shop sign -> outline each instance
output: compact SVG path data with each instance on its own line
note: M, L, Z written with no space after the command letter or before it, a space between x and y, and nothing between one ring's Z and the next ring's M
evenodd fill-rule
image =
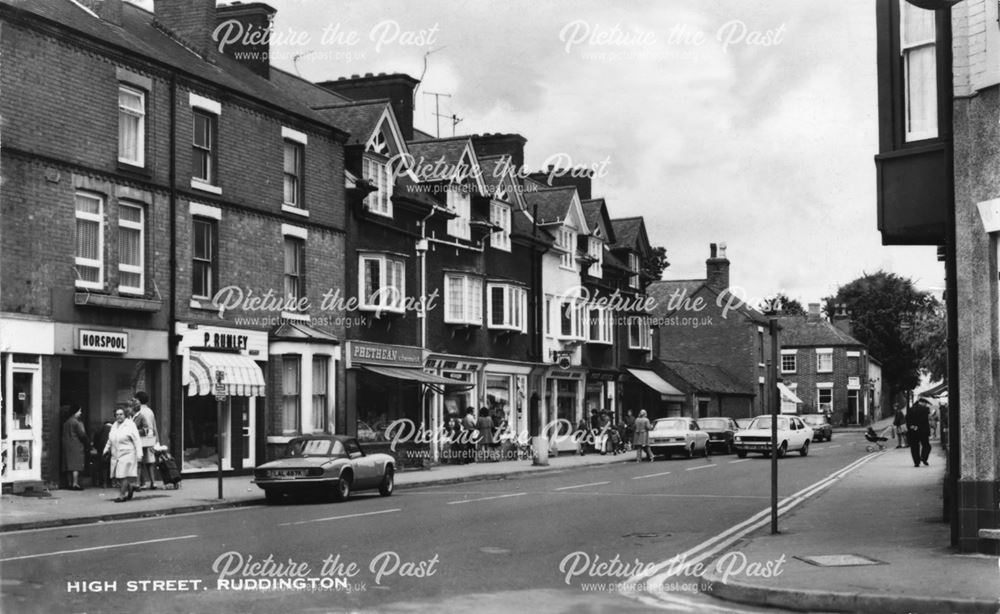
M266 331L260 331L196 324L186 324L178 323L177 332L183 337L178 348L178 353L182 354L185 348L220 350L236 350L243 355L260 356L257 360L266 360L268 352L268 337Z
M78 341L76 349L82 351L124 354L128 352L128 333L103 331L83 329L79 329L78 334Z
M388 345L359 341L347 341L347 368L358 365L366 364L371 365L413 367L423 367L423 350L417 347Z
M848 389L860 389L860 377L848 377Z

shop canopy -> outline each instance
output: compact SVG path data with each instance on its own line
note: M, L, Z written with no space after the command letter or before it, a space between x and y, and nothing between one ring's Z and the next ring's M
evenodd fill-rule
M777 386L780 392L782 399L789 402L800 403L804 402L785 384L778 381Z
M216 372L222 371L226 394L230 396L265 396L265 381L261 369L251 358L239 354L191 351L189 369L190 380L188 386L188 396L195 396L215 394Z
M364 365L364 369L377 374L398 379L420 382L439 392L442 390L438 387L447 385L454 386L459 386L465 389L469 389L475 386L469 383L428 373L419 368L376 366Z
M628 368L627 371L646 385L662 395L666 395L674 397L684 397L684 393L680 390L672 385L654 372L649 370Z

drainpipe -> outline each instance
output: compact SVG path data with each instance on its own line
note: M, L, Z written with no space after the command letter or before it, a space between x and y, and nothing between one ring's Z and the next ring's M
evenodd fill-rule
M177 295L177 186L176 138L177 128L176 124L177 84L176 73L172 71L170 76L169 113L169 132L168 147L169 163L168 167L169 195L169 235L170 239L169 260L169 276L168 338L168 381L170 385L169 395L171 408L172 444L172 453L179 459L183 459L182 441L183 433L181 386L183 379L181 368L182 362L177 355L178 340L176 331L177 315L176 311Z
M425 361L427 356L427 325L426 292L426 253L428 249L428 241L426 237L426 222L436 211L433 209L418 222L420 237L415 246L419 263L419 288L421 300L419 316L420 322L420 345ZM421 398L421 411L424 425L429 425L434 429L432 422L434 417L434 411L427 409L427 399L432 397L427 392L427 388L422 385L423 391ZM431 462L437 462L439 458L438 447L431 441Z

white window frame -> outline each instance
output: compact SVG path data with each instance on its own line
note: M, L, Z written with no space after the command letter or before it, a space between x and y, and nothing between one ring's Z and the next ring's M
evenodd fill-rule
M797 373L797 358L798 350L781 350L781 373ZM792 368L786 370L785 363L786 356L792 358Z
M641 350L650 351L652 348L651 333L648 321L643 316L629 316L627 321L628 339L628 346L630 350ZM639 324L636 329L638 335L638 339L633 339L632 330L635 323Z
M576 232L566 227L559 229L557 247L563 251L560 258L560 267L564 269L575 270L576 260Z
M909 142L935 138L939 135L937 90L936 25L935 11L922 9L902 0L900 0L900 51L903 67L903 107L904 141ZM930 93L929 98L923 102L929 107L929 119L932 125L923 130L912 130L910 121L911 99L911 87L910 72L911 58L918 53L928 52L932 60L928 74L922 75L915 87L924 89L921 93ZM906 37L906 25L908 17L929 18L932 25L930 36L916 40L908 41Z
M502 229L491 233L490 242L491 247L507 252L511 252L511 242L510 238L511 226L511 206L495 201L491 203L490 211L491 223Z
M816 391L816 407L818 412L832 413L834 404L834 392L832 384L817 384ZM821 400L821 393L825 393L824 392L829 394L829 402L824 404Z
M139 167L145 167L145 128L146 106L146 92L136 87L119 83L119 130L118 134L119 144L119 150L118 161L127 164ZM121 147L122 139L121 119L123 115L133 118L137 121L137 133L135 157L131 158L122 155ZM121 96L123 92L139 98L139 109L122 106Z
M780 412L783 414L796 413L799 405L794 401L788 400L782 395L779 393L781 404ZM798 387L798 383L785 383L786 387L794 394L797 396L796 392Z
M297 303L308 296L305 266L307 243L307 233L287 231L283 228L282 238L283 272L282 278L283 284L283 290L288 278L292 277L295 281L296 296L292 296L283 293L283 299L291 299L296 303L294 311L299 312ZM289 242L297 247L294 273L288 273L289 265L286 246Z
M833 348L818 348L815 350L816 356L816 373L829 373L833 372ZM828 360L829 364L828 368L823 368L823 360Z
M209 159L208 177L198 177L192 163L191 187L197 189L215 194L221 194L221 189L218 185L219 179L218 159L219 149L219 113L204 105L192 105L192 149L206 149L195 142L195 114L199 113L208 116L213 117L210 134L211 141L207 150L209 154Z
M384 312L402 313L405 309L406 275L405 260L384 254L359 254L358 284L359 294L359 308L363 310L372 310ZM372 302L365 291L365 274L367 261L379 262L379 294L376 298L378 302Z
M608 345L613 344L613 317L610 311L607 307L599 306L589 308L587 313L586 328L588 342L595 344L604 344ZM596 319L597 324L596 331L598 336L594 337L592 325Z
M208 262L211 268L209 279L211 294L207 295L200 295L195 292L193 281L191 291L193 299L210 300L219 289L215 287L218 274L219 261L220 257L218 236L221 222L221 211L217 217L213 213L212 208L203 206L195 207L195 203L191 203L192 222L192 245L191 249L192 269L196 261ZM205 223L213 232L210 238L213 240L211 253L209 259L195 257L194 244L194 223Z
M142 203L131 201L119 201L119 209L127 208L138 209L140 221L136 222L122 219L120 210L118 223L119 227L137 231L139 235L139 265L123 264L119 255L119 273L139 274L139 286L127 286L120 283L118 289L120 293L138 294L142 295L145 291L145 234L146 214L145 207ZM118 279L121 280L121 274Z
M584 302L576 299L563 298L552 300L557 310L552 324L558 328L554 332L556 337L562 340L571 341L585 341L587 336L587 331L584 325L586 314L586 306ZM569 332L563 332L563 313L569 314Z
M604 243L597 237L591 236L588 240L588 255L595 260L590 266L588 272L589 275L596 278L602 278L603 274L603 251Z
M105 200L103 196L92 192L76 191L74 200L75 218L77 224L81 220L98 224L97 237L98 259L83 258L78 255L78 246L74 243L74 264L78 267L96 268L98 272L97 281L90 281L76 278L75 286L79 288L92 289L103 289L104 279L104 210ZM80 211L76 203L79 198L84 198L98 201L98 214Z
M473 275L458 273L445 273L444 278L444 320L445 324L470 325L481 326L483 315L482 297L483 282L482 278ZM461 304L455 306L451 290L452 284L458 283L461 289L459 293ZM460 314L452 313L459 310Z
M637 289L640 287L640 283L639 266L640 268L639 257L637 254L630 252L628 255L628 269L634 273L629 276L629 282L628 280L629 287Z
M282 140L282 148L283 208L287 207L299 210L305 210L304 182L305 166L305 144L298 140L286 138ZM295 173L290 175L285 168L287 151L290 146L296 158ZM292 192L293 200L286 200L286 187L289 177L294 177L295 187Z
M465 190L461 184L453 183L448 187L446 199L447 201L447 208L457 216L447 221L447 233L454 237L467 240L471 239L471 195Z
M390 174L388 161L383 156L366 150L362 162L362 178L378 189L368 194L364 200L365 207L371 212L386 217L393 217L393 211L392 198L394 183Z
M526 333L527 329L526 315L527 311L527 291L523 287L509 284L493 283L487 283L487 318L488 328L498 330L508 330ZM495 317L493 298L494 290L501 290L503 299L502 312L499 323L495 322Z

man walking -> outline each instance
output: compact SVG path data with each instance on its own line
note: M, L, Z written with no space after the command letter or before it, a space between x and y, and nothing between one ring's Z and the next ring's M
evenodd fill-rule
M907 411L906 419L911 456L915 467L919 467L921 462L927 466L931 447L929 439L930 434L929 417L930 406L926 399L920 399Z
M893 423L897 438L897 449L904 447L906 440L906 431L905 426L907 419L904 410L900 407L896 407Z

